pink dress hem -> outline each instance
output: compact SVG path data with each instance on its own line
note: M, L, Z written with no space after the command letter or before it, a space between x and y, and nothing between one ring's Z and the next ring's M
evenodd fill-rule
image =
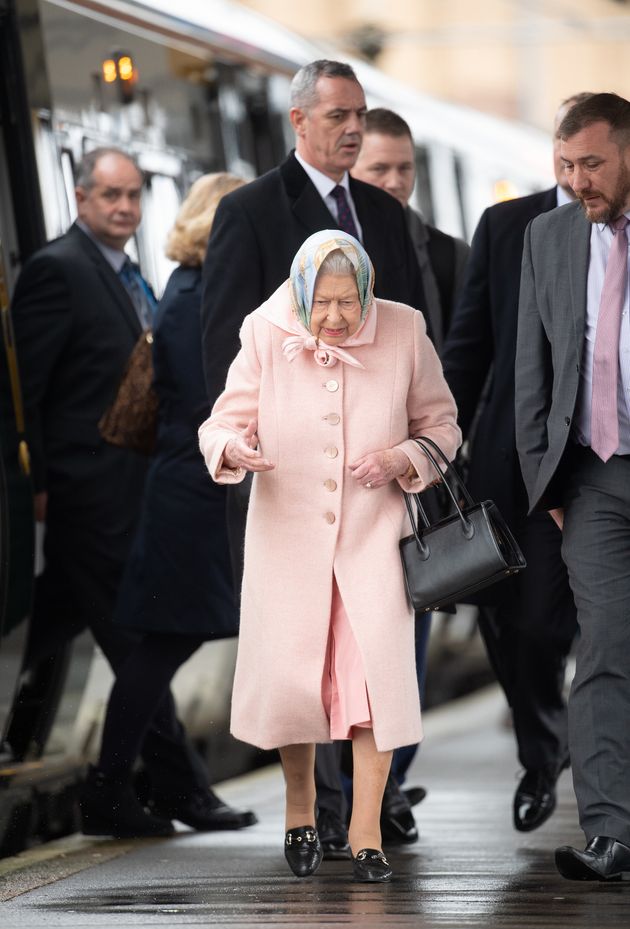
M336 580L333 575L333 586L330 628L322 684L322 700L330 722L330 737L334 740L351 739L353 727L372 728L372 719L362 657L341 597Z

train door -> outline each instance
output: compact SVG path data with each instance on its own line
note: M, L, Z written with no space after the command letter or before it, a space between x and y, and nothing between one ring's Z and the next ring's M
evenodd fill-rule
M0 151L0 308L2 323L2 365L0 412L0 729L3 733L2 754L6 759L8 750L4 737L21 667L31 605L34 542L32 496L29 472L28 447L25 440L22 399L9 308L9 293L15 268L11 266L17 255L15 231L9 192L6 151L3 144Z
M23 656L31 604L34 548L32 495L29 472L28 450L25 440L19 374L12 336L9 299L18 270L21 251L40 244L44 235L38 198L38 189L25 117L28 111L21 76L23 72L14 5L8 0L0 0L0 51L4 65L0 75L0 310L2 319L0 353L0 737L2 741L2 760L10 754L5 739Z
M18 356L14 346L9 299L21 265L46 239L32 131L33 104L22 52L26 48L17 23L27 22L32 53L41 73L41 56L37 57L37 15L31 16L33 0L0 0L0 53L3 63L0 75L0 305L2 324L0 338L0 801L0 856L22 850L34 833L44 838L72 831L74 811L73 794L79 771L76 761L59 758L52 764L43 755L63 699L70 649L62 648L44 667L25 670L24 659L28 645L34 584L36 541L28 449L25 433Z

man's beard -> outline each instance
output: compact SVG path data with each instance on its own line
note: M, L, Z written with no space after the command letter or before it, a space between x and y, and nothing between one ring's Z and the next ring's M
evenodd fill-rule
M594 211L590 209L584 199L584 194L578 194L577 197L585 213L587 219L592 223L608 223L623 214L630 197L630 170L622 163L619 173L615 190L610 198L606 197L598 191L588 191L591 196L594 192L607 204Z

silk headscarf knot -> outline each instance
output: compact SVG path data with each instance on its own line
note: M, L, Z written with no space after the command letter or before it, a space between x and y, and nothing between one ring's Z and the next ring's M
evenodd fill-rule
M316 363L323 367L333 367L339 360L354 367L363 367L353 356L342 347L363 343L359 335L364 329L370 308L373 303L374 270L370 260L362 245L353 236L340 230L323 230L312 235L304 242L292 262L289 281L292 308L296 318L296 334L285 339L281 348L290 362L303 350L313 351ZM354 269L361 309L361 324L356 333L338 346L330 346L313 336L310 327L314 290L319 270L327 255L340 249L349 259Z

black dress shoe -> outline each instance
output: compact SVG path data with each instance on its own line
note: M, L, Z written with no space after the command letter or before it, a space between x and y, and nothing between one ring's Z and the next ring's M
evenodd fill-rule
M423 801L427 794L427 790L421 786L415 786L417 787L404 788L402 792L406 797L409 803L410 807L414 807Z
M173 835L175 829L169 819L154 815L146 810L138 799L129 781L107 777L103 772L90 765L86 780L80 791L79 804L82 826L82 832L86 835L112 836L116 838L165 837Z
M151 802L151 807L159 814L179 821L198 831L237 830L257 823L257 816L251 811L241 811L228 806L209 788L205 790L200 788L183 797L177 798L170 798L155 796Z
M514 796L513 809L513 820L515 829L524 832L532 831L542 825L551 815L554 811L556 806L556 791L555 787L557 777L542 771L531 770L526 772L521 780Z
M409 801L391 774L387 781L382 803L380 823L382 838L384 842L393 843L412 843L418 840L418 832Z
M315 872L321 864L323 853L317 831L311 826L293 828L286 832L284 850L286 859L291 869L296 876L301 878L309 876Z
M360 851L353 859L353 880L356 882L388 882L392 879L393 872L383 852L377 849L365 848Z
M325 860L334 860L349 859L351 855L347 829L337 815L329 810L321 808L317 817L317 831Z
M612 838L603 836L597 836L590 841L583 852L569 846L564 846L557 849L555 853L555 860L558 870L562 876L570 880L611 881L630 881L630 847Z

